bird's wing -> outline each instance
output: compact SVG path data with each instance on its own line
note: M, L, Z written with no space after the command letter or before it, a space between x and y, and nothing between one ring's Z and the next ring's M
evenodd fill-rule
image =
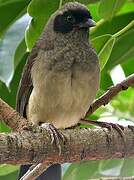
M26 108L30 95L32 91L33 87L31 76L31 69L35 59L37 57L39 48L36 45L32 50L32 51L29 56L27 60L26 64L23 71L21 80L19 86L17 95L16 104L16 109L22 116L26 117Z
M22 79L21 79L18 91L17 98L16 110L23 116L26 117L26 108L30 95L32 91L33 87L31 76L31 69L36 57L37 57L39 49L40 48L36 46L32 51L30 55L27 60L27 62L24 68L22 75ZM61 165L57 164L54 164L41 174L37 179L40 180L48 179L61 180ZM25 174L31 165L22 165L19 174L19 179Z

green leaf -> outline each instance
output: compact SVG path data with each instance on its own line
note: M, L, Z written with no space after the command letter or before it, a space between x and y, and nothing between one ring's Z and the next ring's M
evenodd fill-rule
M132 160L128 159L124 160L124 159L117 160L111 159L113 160L107 160L93 161L89 161L78 163L71 164L65 172L64 177L63 175L63 180L87 180L92 179L105 177L105 178L110 176L110 177L114 175L115 176L127 176L127 170L126 168L125 172L124 174L123 169L127 167L126 165L130 162L131 162L131 167L129 166L131 170L129 171L128 175L132 175L133 173L133 171Z
M28 7L28 11L29 15L33 17L33 18L42 17L40 18L45 17L49 18L48 17L54 12L54 10L58 9L59 5L59 0L51 1L45 0L41 1L43 0L32 0Z
M125 158L123 166L121 170L121 173L120 173L122 177L130 176L134 176L134 169L133 171L134 164L134 160L129 158L125 159L127 158Z
M116 116L120 118L129 119L134 119L134 113L133 109L134 105L134 90L133 88L129 88L128 90L124 92L125 91L120 92L116 97L117 98L115 98L111 101L111 105L113 106L116 111Z
M19 84L22 73L23 68L27 59L29 53L28 53L24 54L24 55L20 61L20 62L17 66L12 80L10 84L10 96L8 98L8 103L9 103L14 107L15 107L16 101L16 97L17 91Z
M24 16L13 24L8 30L5 35L3 40L0 43L0 50L1 55L0 62L0 80L4 82L8 87L12 79L14 71L14 67L13 63L14 59L14 53L17 47L19 42L21 41L24 36L25 29L27 25L28 21L28 20L27 16Z
M91 118L93 120L98 120L100 118L102 114L106 112L106 108L103 106L101 107L95 111L91 116L90 114L89 122Z
M110 19L119 11L126 1L127 0L101 0L100 5L98 11L100 16L105 19Z
M11 132L11 130L2 120L1 118L0 123L0 133L5 132L3 133L7 132Z
M101 70L101 80L100 87L102 90L106 90L109 86L113 85L111 78L108 72L102 70L103 69L108 60L114 44L115 39L109 34L104 34L106 35L99 36L93 39L92 39L91 43L92 41L93 46L96 50L97 54L99 55Z
M99 167L99 175L100 173L103 177L116 176L120 176L121 174L121 168L123 167L124 159L119 160L119 159L117 160L102 160Z
M100 62L100 66L101 70L103 69L109 58L113 48L115 42L115 38L113 37L111 36L113 35L107 34L105 35L104 35L97 37L92 40L93 45L97 52L99 57Z
M130 12L134 12L134 2L132 1L127 1L121 9L118 14L121 14Z
M98 7L99 3L95 3L93 4L88 4L87 7L89 10L92 16L93 20L95 20L95 22L99 21L101 18L98 14Z
M133 57L134 57L134 29L130 30L129 31L118 38L117 39L117 40L113 48L113 50L110 57L108 62L106 66L106 68L107 70L112 69L115 65L124 63L126 61ZM134 58L133 59L134 61Z
M11 173L18 170L19 166L16 166L3 164L1 165L0 166L0 176L3 176Z
M100 64L101 71L103 69L109 59L110 56L114 45L115 43L115 38L110 38L101 50L99 54Z
M31 21L31 22L26 30L25 37L26 44L29 51L31 51L31 50L33 47L35 43L39 37L42 32L44 28L44 26L48 19L42 18L35 18L34 20L34 17Z
M25 54L23 58L21 60L16 69L16 70L15 74L11 83L10 89L10 93L9 91L5 85L4 83L0 82L0 97L5 101L11 106L14 108L15 108L16 101L16 97L18 86L20 79L23 67L27 58L27 54ZM9 132L11 131L9 127L7 127L5 123L1 121L0 124L0 132ZM14 172L13 174L10 174L9 177L10 177L14 176ZM15 174L16 176L16 173Z
M91 42L93 45L93 46L95 49L98 55L99 53L104 46L107 42L112 36L113 35L108 34L104 34L106 35L99 36L91 40Z
M100 89L101 89L105 91L109 88L107 87L109 87L113 85L113 83L110 76L108 71L105 70L105 67L101 72L101 78L100 85Z
M133 41L134 33L134 28L133 30L134 25L134 21L131 21L129 24L119 31L112 35L111 39L109 39L105 45L106 49L104 47L105 53L102 50L102 55L100 51L99 54L99 56L101 60L100 63L102 63L101 65L102 69L106 63L106 67L105 65L106 71L111 69L116 65L120 63L122 63L128 59L129 59L134 56L134 39ZM105 50L109 50L109 55L108 52L108 51ZM116 37L116 41L115 43L115 39ZM97 44L97 40L96 40L96 44ZM109 48L110 45L111 48ZM105 35L104 36L105 38ZM111 52L110 50L111 49ZM106 57L107 55L107 58ZM108 59L109 58L109 61ZM108 60L108 63L107 61Z
M44 27L47 21L51 15L51 14L57 10L59 6L60 0L53 1L45 0L32 0L28 7L28 12L33 19L32 20L26 32L26 43L29 50L31 50L33 46L43 30ZM49 3L49 7L48 5Z
M25 39L23 39L20 43L16 49L14 56L14 69L16 69L16 68L22 59L25 54L27 49L25 41Z
M31 0L15 0L9 1L10 0L6 1L1 1L0 4L0 36L2 36L5 31L11 24L25 13L26 13L26 8L30 1Z
M4 180L13 180L17 179L18 175L18 170L15 171L9 174L2 176L0 176L1 179Z
M77 2L79 2L84 4L89 4L89 3L96 3L96 2L99 2L100 0L77 0ZM64 4L68 2L72 2L73 0L61 0L62 2L61 4ZM74 0L74 1L76 1Z
M134 66L133 68L134 61L134 57L132 57L126 61L122 63L121 67L122 67L125 74L127 76L132 75L130 74L134 73Z
M116 159L109 160L93 161L71 164L65 172L64 177L63 175L63 180L79 180L83 179L86 180L92 179L105 177L105 178L110 176L110 177L114 175L114 176L118 177L117 176L125 177L126 176L133 176L134 174L133 170L133 166L134 162L133 159L132 159L126 158L128 159L122 159L114 160Z
M87 180L87 179L96 177L96 174L99 166L99 162L97 161L90 161L88 162L89 161L85 162L71 164L67 170L64 175L63 180Z
M98 24L97 22L97 26L91 30L90 37L92 38L96 38L94 37L100 36L106 34L110 34L112 35L118 32L128 25L132 20L133 22L134 12L129 12L129 13L118 15L120 16L115 16L115 17L111 19L113 20L107 21L101 20Z
M0 82L0 99L1 97L4 101L8 102L10 96L9 91L6 85L4 85L6 84L1 81Z
M4 83L0 81L0 97L5 101L11 106L14 108L15 108L16 99L16 95L18 87L22 72L22 70L26 61L28 54L29 53L25 54L23 58L22 58L20 62L16 68L13 78L10 85L10 92L9 90ZM2 129L3 131L3 128Z

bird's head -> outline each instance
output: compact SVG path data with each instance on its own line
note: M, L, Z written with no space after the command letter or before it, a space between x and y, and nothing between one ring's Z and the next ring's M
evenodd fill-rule
M54 31L58 33L64 33L62 34L69 33L72 31L84 30L84 31L89 29L91 27L95 26L95 21L93 21L90 13L88 9L83 5L79 3L75 2L72 2L65 4L62 8L57 11L55 15L53 26Z
M45 37L40 39L42 39L41 41L44 45L48 50L51 46L53 47L54 45L58 47L66 45L68 43L85 41L84 40L88 41L89 32L89 28L95 26L95 20L94 22L89 11L86 6L82 5L81 3L75 2L70 2L68 3L67 3L55 12L50 18L46 26L45 25L45 30L42 35L42 37ZM43 43L43 39L45 40Z

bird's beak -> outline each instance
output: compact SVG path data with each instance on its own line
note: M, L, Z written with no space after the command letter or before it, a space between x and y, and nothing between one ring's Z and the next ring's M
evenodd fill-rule
M89 18L86 22L82 23L79 24L79 28L88 28L96 26L96 22L93 20Z

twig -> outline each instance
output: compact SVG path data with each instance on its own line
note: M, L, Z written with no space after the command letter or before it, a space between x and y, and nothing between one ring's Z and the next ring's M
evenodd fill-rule
M27 171L24 175L20 180L34 180L46 170L49 166L45 164L47 163L40 163L36 165L35 165Z
M129 76L125 79L125 80L120 83L119 83L116 85L109 88L108 91L107 91L99 98L93 103L91 105L87 113L86 114L85 118L92 114L94 112L100 107L103 105L104 105L104 106L110 102L112 98L118 94L120 92L127 89L129 87L133 85L134 85L134 74L133 74Z

